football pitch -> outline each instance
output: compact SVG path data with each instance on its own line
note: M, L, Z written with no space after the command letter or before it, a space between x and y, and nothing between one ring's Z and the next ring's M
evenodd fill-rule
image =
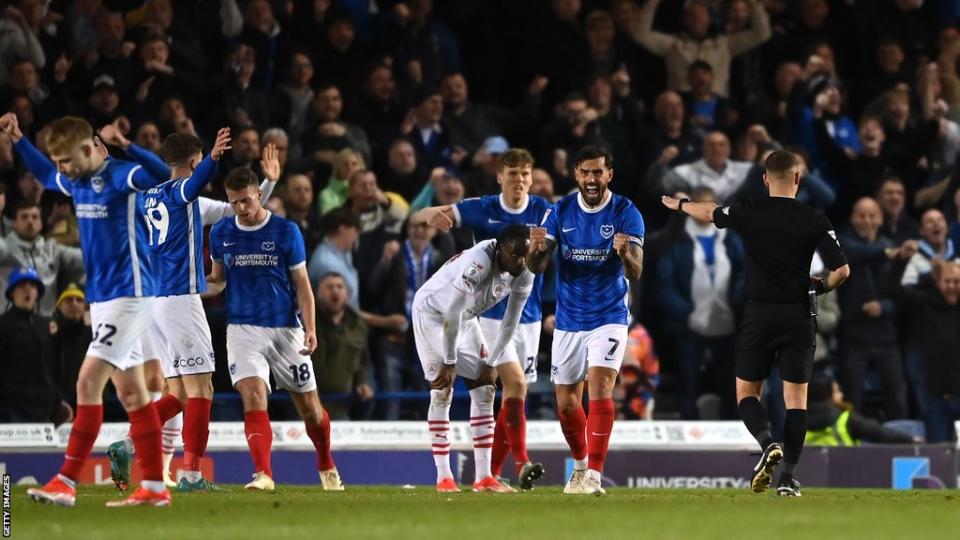
M279 486L275 494L244 492L240 486L230 485L227 493L176 494L172 508L106 509L103 503L118 496L112 487L83 487L73 509L36 504L27 499L24 486L12 491L12 539L77 539L170 540L240 538L278 540L315 539L458 540L477 538L500 540L519 538L658 539L722 538L726 539L843 538L955 538L960 527L960 494L956 491L920 491L805 489L803 498L781 499L740 490L661 490L611 489L605 497L561 495L559 487L544 487L522 494L437 494L428 487L349 487L345 493L324 493L319 487Z

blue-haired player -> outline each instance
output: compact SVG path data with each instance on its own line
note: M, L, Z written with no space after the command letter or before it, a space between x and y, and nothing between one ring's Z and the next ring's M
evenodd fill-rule
M532 463L527 455L525 404L528 383L536 382L537 376L536 358L538 354L542 320L541 299L543 276L537 274L531 295L524 307L519 327L512 341L495 365L503 386L502 403L496 424L491 466L493 475L500 476L508 451L513 454L519 486L523 489L531 489L536 481L544 475L542 463ZM455 225L471 228L479 241L496 238L508 225L515 224L536 227L541 224L551 205L544 199L528 193L532 182L533 158L526 149L514 148L507 150L498 157L497 181L501 188L501 194L468 199L455 204L424 209L414 217L414 221L428 221L440 230L448 230ZM486 341L493 344L505 314L507 298L479 316L480 328Z
M160 150L164 162L153 153L132 145L112 126L105 126L99 133L106 142L123 148L129 156L157 177L170 179L147 191L144 197L144 212L150 234L149 239L156 279L153 317L144 347L148 377L152 366L166 378L170 393L156 402L164 427L164 475L168 475L169 462L179 430L179 419L184 425L184 475L178 486L180 491L208 491L218 489L200 475L200 458L205 454L213 390L212 379L215 363L209 328L200 298L207 288L203 269L203 227L235 215L229 204L199 196L214 175L220 157L230 146L230 129L220 129L209 157L203 158L203 142L195 136L175 133L166 137ZM121 488L130 481L130 448L129 439L112 443L108 449L113 480ZM278 151L272 144L264 148L261 167L267 178L261 183L262 200L266 200L280 175ZM185 411L184 418L180 419L179 411Z
M245 485L248 490L274 491L275 487L270 464L270 454L273 434L267 411L267 397L270 392L270 376L272 372L278 387L287 390L317 451L317 466L323 489L339 491L344 489L330 452L330 418L319 401L311 355L317 345L314 298L307 272L303 238L296 224L270 212L261 205L257 178L251 170L240 167L229 174L223 183L228 199L236 214L235 218L220 221L210 232L211 256L214 262L208 283L213 290L226 289L228 365L232 383L242 396L246 437L256 470L253 481Z
M76 482L100 430L103 414L102 395L108 380L112 380L131 423L130 435L138 452L144 480L136 492L125 500L108 502L106 506L170 506L171 498L162 477L161 427L159 414L147 391L144 379L140 341L149 324L154 284L148 251L147 226L140 213L141 192L160 182L137 164L110 158L87 121L76 117L65 117L51 123L45 139L49 160L22 135L15 114L9 113L0 118L0 129L15 141L15 148L30 170L45 187L73 198L80 231L82 253L87 273L87 297L90 302L93 336L79 373L77 385L77 410L60 472L43 487L28 489L28 495L35 501L73 507L76 500Z
M588 146L579 151L573 164L579 192L559 200L544 221L543 227L532 230L532 244L529 265L534 272L543 272L554 248L560 248L556 324L552 353L551 379L555 382L559 417L564 434L575 460L574 472L563 493L602 494L601 475L615 414L612 395L628 339L627 281L639 279L642 271L644 224L640 213L629 199L612 193L607 188L613 177L612 156L603 148ZM590 402L589 419L581 407L584 379L588 381Z

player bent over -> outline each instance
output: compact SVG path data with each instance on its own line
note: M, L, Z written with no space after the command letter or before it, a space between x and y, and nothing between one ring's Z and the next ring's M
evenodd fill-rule
M76 117L65 117L51 123L45 142L52 161L38 151L20 132L16 116L11 113L0 116L0 130L10 136L28 168L45 187L73 198L76 208L88 285L87 296L90 301L93 336L78 376L77 389L77 410L70 434L63 465L58 474L41 488L31 488L27 492L31 500L72 507L76 500L76 482L99 433L103 415L102 394L108 380L112 380L131 423L130 435L137 450L144 478L141 486L130 498L106 503L109 507L142 505L167 506L171 504L170 494L163 482L161 448L161 424L157 410L147 391L144 380L140 340L147 327L152 303L153 279L146 244L146 225L137 211L138 193L159 183L137 164L109 158L105 148L93 138L93 130L87 121Z
M288 391L316 449L319 475L324 489L338 491L344 489L330 452L330 420L317 395L313 366L309 356L317 346L314 299L306 268L303 238L296 224L271 213L261 205L257 178L251 170L243 168L231 172L223 182L229 203L237 214L235 218L220 221L210 232L211 256L214 262L208 282L212 289L226 288L228 364L232 382L242 397L245 415L245 433L256 471L246 489L274 491L275 487L270 464L272 432L267 411L267 396L270 392L269 379L271 371L279 387Z
M543 228L533 229L529 264L532 271L543 272L553 249L558 246L560 253L558 273L556 328L553 341L551 375L556 388L558 412L563 432L575 460L574 471L563 492L569 494L603 494L601 475L615 416L613 391L628 339L626 298L629 290L627 279L639 279L642 269L644 226L641 215L630 200L608 191L607 187L613 177L612 156L602 148L589 146L580 150L574 160L578 193L569 195L558 201L545 219ZM585 416L581 404L585 378L588 382L589 417Z
M528 384L537 381L536 362L540 340L542 314L541 303L543 276L536 274L532 293L523 309L518 330L495 366L503 387L501 406L496 422L491 467L493 475L499 477L508 453L513 454L518 483L522 489L532 489L535 482L544 475L543 464L530 461L526 447L526 423L525 402ZM509 224L519 224L532 227L539 225L552 205L543 198L528 193L532 184L533 158L526 149L512 147L497 158L497 182L501 188L501 194L467 199L452 205L432 207L422 210L413 218L414 222L424 220L441 230L448 230L454 226L469 227L478 239L493 239ZM478 318L485 340L492 342L496 336L507 304L504 299Z
M431 386L428 422L432 438L432 448L438 475L437 492L459 492L450 467L449 416L454 380L458 374L465 379L471 395L471 431L474 443L475 473L473 491L511 492L515 491L491 475L490 462L494 436L493 410L496 374L493 367L511 341L518 327L523 307L531 293L534 279L525 262L529 241L529 229L522 225L509 225L493 240L483 241L453 257L418 290L412 303L412 321L416 347L425 375ZM477 317L508 294L507 307L489 357Z

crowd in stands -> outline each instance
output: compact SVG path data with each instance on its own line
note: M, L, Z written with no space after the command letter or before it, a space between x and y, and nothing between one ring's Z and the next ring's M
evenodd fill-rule
M666 211L657 201L664 192L724 203L765 194L760 164L767 151L786 148L803 158L799 199L827 213L853 269L849 282L820 301L817 364L838 379L848 406L875 420L923 419L930 442L948 440L960 415L960 196L960 35L956 0L468 0L452 2L425 0L11 0L0 2L0 108L15 112L26 136L42 145L45 124L66 114L84 117L96 128L111 125L139 145L155 152L169 133L196 134L210 146L219 127L231 126L234 140L206 196L223 199L222 178L237 166L259 171L261 149L270 142L278 147L283 174L267 208L298 223L306 243L309 273L317 297L319 346L313 357L321 393L334 419L416 419L423 403L378 397L425 389L408 327L412 294L451 255L474 243L470 229L440 231L407 220L417 209L497 192L497 156L510 147L528 148L537 159L531 192L554 201L574 189L570 159L581 146L601 143L615 156L613 190L634 200L647 223L644 274L631 290L634 327L617 397L624 418L735 418L732 366L733 337L743 302L745 250L736 233ZM65 419L84 348L83 266L71 200L41 188L0 133L0 278L9 306L0 323L0 420ZM530 418L551 416L549 374L554 290L547 278L539 382L531 387ZM225 366L223 298L205 302L220 367ZM214 377L217 392L232 392L222 368ZM44 403L43 407L17 407L24 394ZM232 408L215 404L214 418L230 418ZM37 279L22 278L23 268L34 268ZM811 274L824 272L815 258Z

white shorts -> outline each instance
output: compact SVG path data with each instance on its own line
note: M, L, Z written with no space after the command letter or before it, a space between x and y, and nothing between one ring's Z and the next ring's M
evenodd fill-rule
M147 297L122 297L106 301L91 303L90 308L93 337L86 354L104 360L118 369L124 370L144 364L141 343L142 336L146 333L150 320L153 298Z
M315 374L311 358L300 354L304 344L304 332L302 328L277 328L248 325L227 324L227 351L231 380L234 385L240 380L251 377L258 377L265 382L269 392L270 388L269 375L272 370L278 388L296 393L306 393L316 390Z
M215 362L210 331L199 295L186 294L176 296L158 297L154 299L153 315L149 331L145 334L144 345L144 355L148 360L159 358L165 379L196 374L209 373L215 371Z
M588 367L606 367L619 372L627 344L628 330L626 325L610 324L592 330L575 332L555 330L552 349L551 381L557 384L575 384L585 380Z
M505 349L500 359L494 362L495 367L507 363L518 363L525 374L528 384L537 381L537 367L536 363L538 354L541 329L541 322L520 324L517 331ZM488 348L492 348L496 341L501 320L480 317L479 320L481 329Z
M444 364L445 356L443 318L437 315L426 312L414 307L412 311L412 321L416 347L423 370L425 379L432 382L436 378L440 368ZM484 367L490 366L480 356L481 347L485 346L482 334L477 325L472 322L466 322L461 324L461 330L457 342L457 354L456 371L457 375L471 380L479 378Z

